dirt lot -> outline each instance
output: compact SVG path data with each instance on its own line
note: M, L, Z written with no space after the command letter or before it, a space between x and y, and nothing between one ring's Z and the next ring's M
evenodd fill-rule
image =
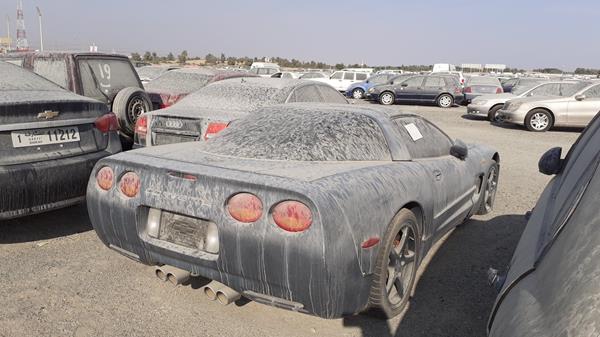
M489 266L502 267L506 265L525 225L523 214L531 209L549 178L537 173L537 160L544 151L553 146L562 146L566 151L575 140L581 130L563 130L536 134L512 127L496 127L485 121L465 118L466 108L462 107L444 110L433 107L397 106L390 108L421 114L437 124L451 136L469 142L481 142L497 147L501 156L500 186L494 213L484 217L476 217L455 231L441 247L423 274L409 310L401 323L397 319L386 322L360 316L336 320L327 320L277 309L251 302L225 306L209 301L198 289L204 281L198 280L187 286L174 287L158 280L150 268L134 262L104 247L96 237L82 206L0 223L0 336L318 336L454 336L458 337L484 336L487 318L496 294L486 284L485 272Z

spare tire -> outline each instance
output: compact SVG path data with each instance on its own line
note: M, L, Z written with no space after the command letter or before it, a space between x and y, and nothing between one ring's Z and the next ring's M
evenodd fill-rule
M143 89L135 87L128 87L119 91L112 102L112 110L118 118L119 126L120 131L126 135L133 136L135 123L139 115L152 110L152 104L148 95Z

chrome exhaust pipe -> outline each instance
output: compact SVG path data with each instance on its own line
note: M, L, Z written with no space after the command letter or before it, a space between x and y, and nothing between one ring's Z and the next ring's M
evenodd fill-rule
M211 281L211 282L204 286L202 289L205 295L212 301L216 300L217 298L217 294L222 286L225 286L220 283L216 281Z
M183 283L190 279L190 272L181 269L166 265L161 266L155 266L155 274L160 280L164 281L168 281L174 285L178 285Z
M223 305L227 305L231 303L236 301L241 298L241 294L233 289L223 285L223 286L217 293L217 300Z
M155 266L155 274L161 281L166 282L167 280L167 274L162 268L165 266Z

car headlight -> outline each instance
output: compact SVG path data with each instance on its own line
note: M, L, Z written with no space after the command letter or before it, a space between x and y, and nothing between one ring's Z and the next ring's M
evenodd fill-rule
M478 105L483 105L487 104L488 101L486 100L480 100L474 99L473 101L472 99L472 103Z
M375 91L375 87L374 89L373 87L368 90L369 93L373 93Z

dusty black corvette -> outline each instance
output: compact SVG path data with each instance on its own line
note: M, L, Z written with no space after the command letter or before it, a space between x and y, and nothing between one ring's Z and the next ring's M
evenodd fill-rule
M109 112L105 104L67 91L55 84L29 71L8 63L0 62L0 220L7 219L65 206L83 201L89 176L97 160L120 151L121 147L117 132L117 121L115 115Z
M175 281L198 274L214 281L205 288L206 294L226 304L242 295L259 302L330 318L361 312L369 307L376 307L388 316L394 316L406 309L418 265L434 242L445 233L475 213L488 213L493 205L499 170L497 152L484 146L454 143L435 126L416 115L392 114L381 108L348 105L288 104L259 109L253 116L234 121L220 136L201 143L181 143L123 153L104 159L96 165L88 186L88 209L95 231L106 245L140 262L157 266L157 275Z

